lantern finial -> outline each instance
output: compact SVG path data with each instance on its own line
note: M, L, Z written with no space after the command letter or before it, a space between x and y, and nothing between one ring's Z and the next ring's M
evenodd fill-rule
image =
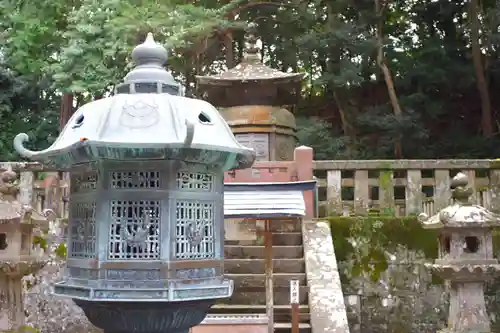
M160 44L155 42L152 32L149 32L144 42L135 47L132 53L132 57L136 64L139 65L150 64L148 63L162 65L166 63L168 59L168 53L164 46Z
M144 93L151 93L166 92L162 85L173 87L172 93L177 95L179 90L179 85L168 71L162 66L168 61L168 53L164 46L155 41L152 33L148 33L144 42L135 47L131 54L136 66L126 76L123 84L117 86L117 92L133 93L137 92ZM151 91L146 88L141 87L141 83L144 87L155 86ZM134 88L129 86L135 84ZM156 87L160 84L160 88Z
M452 180L451 184L452 192L452 197L454 201L460 204L467 204L471 195L472 195L473 191L471 188L467 188L469 180L467 175L461 172L459 172Z

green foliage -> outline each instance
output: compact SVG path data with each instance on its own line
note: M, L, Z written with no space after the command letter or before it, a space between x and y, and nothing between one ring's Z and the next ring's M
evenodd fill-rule
M251 21L257 22L262 39L264 60L271 66L284 71L299 71L306 74L300 103L297 108L299 142L314 147L317 159L356 159L393 158L395 141L402 142L404 158L487 158L500 155L499 136L485 137L481 131L481 106L470 47L470 29L466 2L422 0L390 3L379 18L374 11L373 2L347 0L337 1L256 1L243 0L149 1L89 0L65 1L5 0L0 3L0 113L2 120L0 127L0 155L2 159L19 159L12 151L12 137L19 132L28 132L32 149L46 148L57 132L60 97L63 92L73 92L76 106L109 93L131 67L130 51L150 30L158 41L170 48L169 70L190 91L194 91L194 76L220 72L228 62L241 59L244 44L242 27ZM498 110L500 100L493 92L500 89L500 33L497 28L500 21L500 3L489 0L481 3L482 18L480 35L485 77L489 87L492 110ZM395 117L384 77L376 61L377 47L375 36L378 22L382 25L384 56L403 115ZM495 113L492 121L499 132L500 113ZM233 42L228 49L228 36Z
M148 32L153 32L156 40L167 45L171 49L188 48L201 38L209 37L219 29L231 27L232 23L224 19L226 7L215 9L190 4L171 2L138 1L109 0L97 2L93 0L83 0L79 6L70 10L67 30L63 33L64 45L60 53L60 60L50 68L57 87L64 90L79 93L87 92L101 94L109 92L113 85L121 81L132 65L129 58L130 53L137 44L143 41Z
M342 151L343 144L342 139L336 138L332 135L331 125L325 121L313 117L311 118L299 117L296 119L297 125L297 137L299 144L314 148L315 159L320 160L336 159Z
M61 244L59 244L55 250L55 253L58 258L66 258L67 254L67 245L63 243Z

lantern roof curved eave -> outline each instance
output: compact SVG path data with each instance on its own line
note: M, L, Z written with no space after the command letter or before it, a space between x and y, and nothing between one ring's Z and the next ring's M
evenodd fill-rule
M74 165L102 160L123 160L132 161L169 159L176 160L181 159L187 162L220 166L226 171L237 169L244 169L249 167L253 164L256 155L253 149L243 148L234 148L213 146L202 144L194 144L187 146L181 143L151 143L129 142L111 142L87 140L74 143L64 148L55 150L50 148L34 153L28 157L32 160L51 167L61 170L69 170ZM112 155L100 149L107 149L113 151Z

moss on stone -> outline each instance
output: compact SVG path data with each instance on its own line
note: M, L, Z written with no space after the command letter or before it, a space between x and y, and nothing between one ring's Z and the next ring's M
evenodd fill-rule
M380 187L386 190L391 186L392 186L392 171L385 170L381 170L379 174L379 183Z
M490 161L490 169L500 169L500 159L493 159L491 160Z
M368 238L368 243L374 247L379 246L389 252L395 250L401 245L411 250L420 251L430 258L435 258L437 255L438 235L435 230L426 230L421 227L419 222L415 216L405 217L377 216L368 216L342 217L334 216L328 218L330 224L337 257L340 260L345 260L348 253L353 251L352 243L350 244L349 239L360 237Z
M423 229L415 216L402 217L380 216L330 216L328 219L331 229L333 241L335 248L336 257L339 262L349 262L352 270L351 275L356 276L367 274L376 281L388 267L388 253L397 253L402 248L420 254L431 261L437 258L438 252L438 230ZM494 254L500 250L500 230L494 230L493 235L493 242ZM436 278L435 283L443 282Z

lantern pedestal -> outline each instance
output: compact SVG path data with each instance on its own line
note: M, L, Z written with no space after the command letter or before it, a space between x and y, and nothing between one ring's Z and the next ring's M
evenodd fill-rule
M21 329L25 326L24 299L23 290L23 277L30 274L38 272L46 264L46 260L32 260L28 261L5 261L0 263L0 331L17 331Z
M470 264L466 265L452 264L438 264L430 265L431 270L442 278L451 282L450 297L450 306L448 320L449 328L454 332L460 332L464 331L469 332L487 333L491 332L490 321L486 306L484 295L484 285L487 281L497 277L500 271L500 265L489 263L497 260L485 260L485 264Z
M105 333L187 333L191 328L200 324L204 319L211 306L215 304L215 300L207 300L176 302L113 302L87 301L75 299L73 301L82 309L91 323L97 327L103 329Z

